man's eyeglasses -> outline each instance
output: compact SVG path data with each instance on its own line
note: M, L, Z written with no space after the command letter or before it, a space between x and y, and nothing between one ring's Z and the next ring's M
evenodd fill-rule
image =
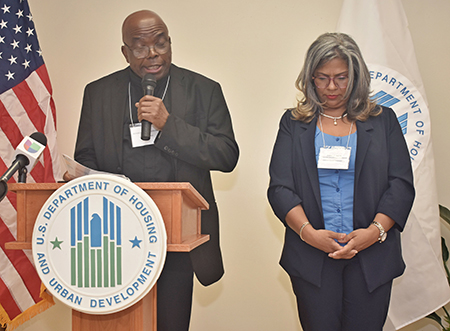
M324 89L328 87L331 81L333 81L334 85L339 88L343 89L347 87L349 78L348 77L343 75L333 77L325 76L319 75L321 76L313 77L313 80L317 88L322 89Z
M143 45L139 45L134 48L132 48L125 43L123 44L131 50L133 54L137 59L141 59L146 58L148 57L150 53L150 49L154 49L152 50L160 55L167 53L170 49L171 41L169 40L164 41L166 42L160 43L155 43L157 44L151 46Z

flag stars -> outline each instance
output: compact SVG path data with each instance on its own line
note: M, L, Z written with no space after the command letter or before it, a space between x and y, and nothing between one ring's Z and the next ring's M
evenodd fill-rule
M11 73L9 70L7 74L4 75L8 78L8 81L12 79L14 79L14 74L16 73Z
M23 14L23 10L18 10L18 12L16 14L18 18L18 19L24 16Z
M21 64L25 67L23 68L26 69L30 67L30 61L26 60Z
M0 66L3 66L3 70L0 70L0 84L2 88L11 88L21 81L28 74L39 67L43 62L43 54L38 43L36 29L33 22L33 18L28 8L27 0L4 0L0 0ZM24 4L19 5L20 1Z
M11 57L7 60L10 61L10 65L17 64L17 57L13 57L11 54Z
M9 8L10 10L10 6L7 6L5 3L4 6L0 9L3 10L4 15L7 11L9 13L10 12Z
M10 44L13 48L14 49L18 48L19 46L20 41L12 40L14 41Z
M15 34L20 33L22 33L21 28L22 30L22 26L18 26L16 23L16 25L13 29L15 32Z

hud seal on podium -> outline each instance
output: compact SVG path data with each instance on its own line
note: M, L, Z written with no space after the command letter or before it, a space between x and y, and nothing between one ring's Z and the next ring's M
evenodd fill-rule
M147 294L156 283L165 262L167 247L167 237L163 220L159 210L151 198L139 187L125 179L111 175L90 175L73 180L56 190L44 204L35 223L32 240L33 258L38 273L43 283L54 297L77 311L90 314L108 314L118 312L135 304Z

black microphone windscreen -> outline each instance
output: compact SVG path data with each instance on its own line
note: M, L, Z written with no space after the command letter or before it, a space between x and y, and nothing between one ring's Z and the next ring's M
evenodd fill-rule
M47 145L47 139L45 135L43 133L39 132L36 132L32 134L31 133L30 138L31 138L35 140L41 144L45 146Z
M154 89L156 86L156 80L155 75L151 74L152 73L148 73L142 78L141 85L143 89L146 89L147 86L152 86Z

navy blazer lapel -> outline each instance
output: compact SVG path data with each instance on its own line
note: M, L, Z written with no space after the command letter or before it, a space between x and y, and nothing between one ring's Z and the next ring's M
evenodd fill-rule
M306 131L300 134L300 142L303 152L304 162L306 166L306 170L313 189L313 193L322 214L321 203L320 190L317 167L315 151L315 134L316 130L317 118L315 118L309 123L304 123L300 122L300 126Z
M371 142L372 137L373 127L369 120L364 122L356 121L357 129L357 147L355 165L355 187L357 187L358 182L361 171L367 151Z

